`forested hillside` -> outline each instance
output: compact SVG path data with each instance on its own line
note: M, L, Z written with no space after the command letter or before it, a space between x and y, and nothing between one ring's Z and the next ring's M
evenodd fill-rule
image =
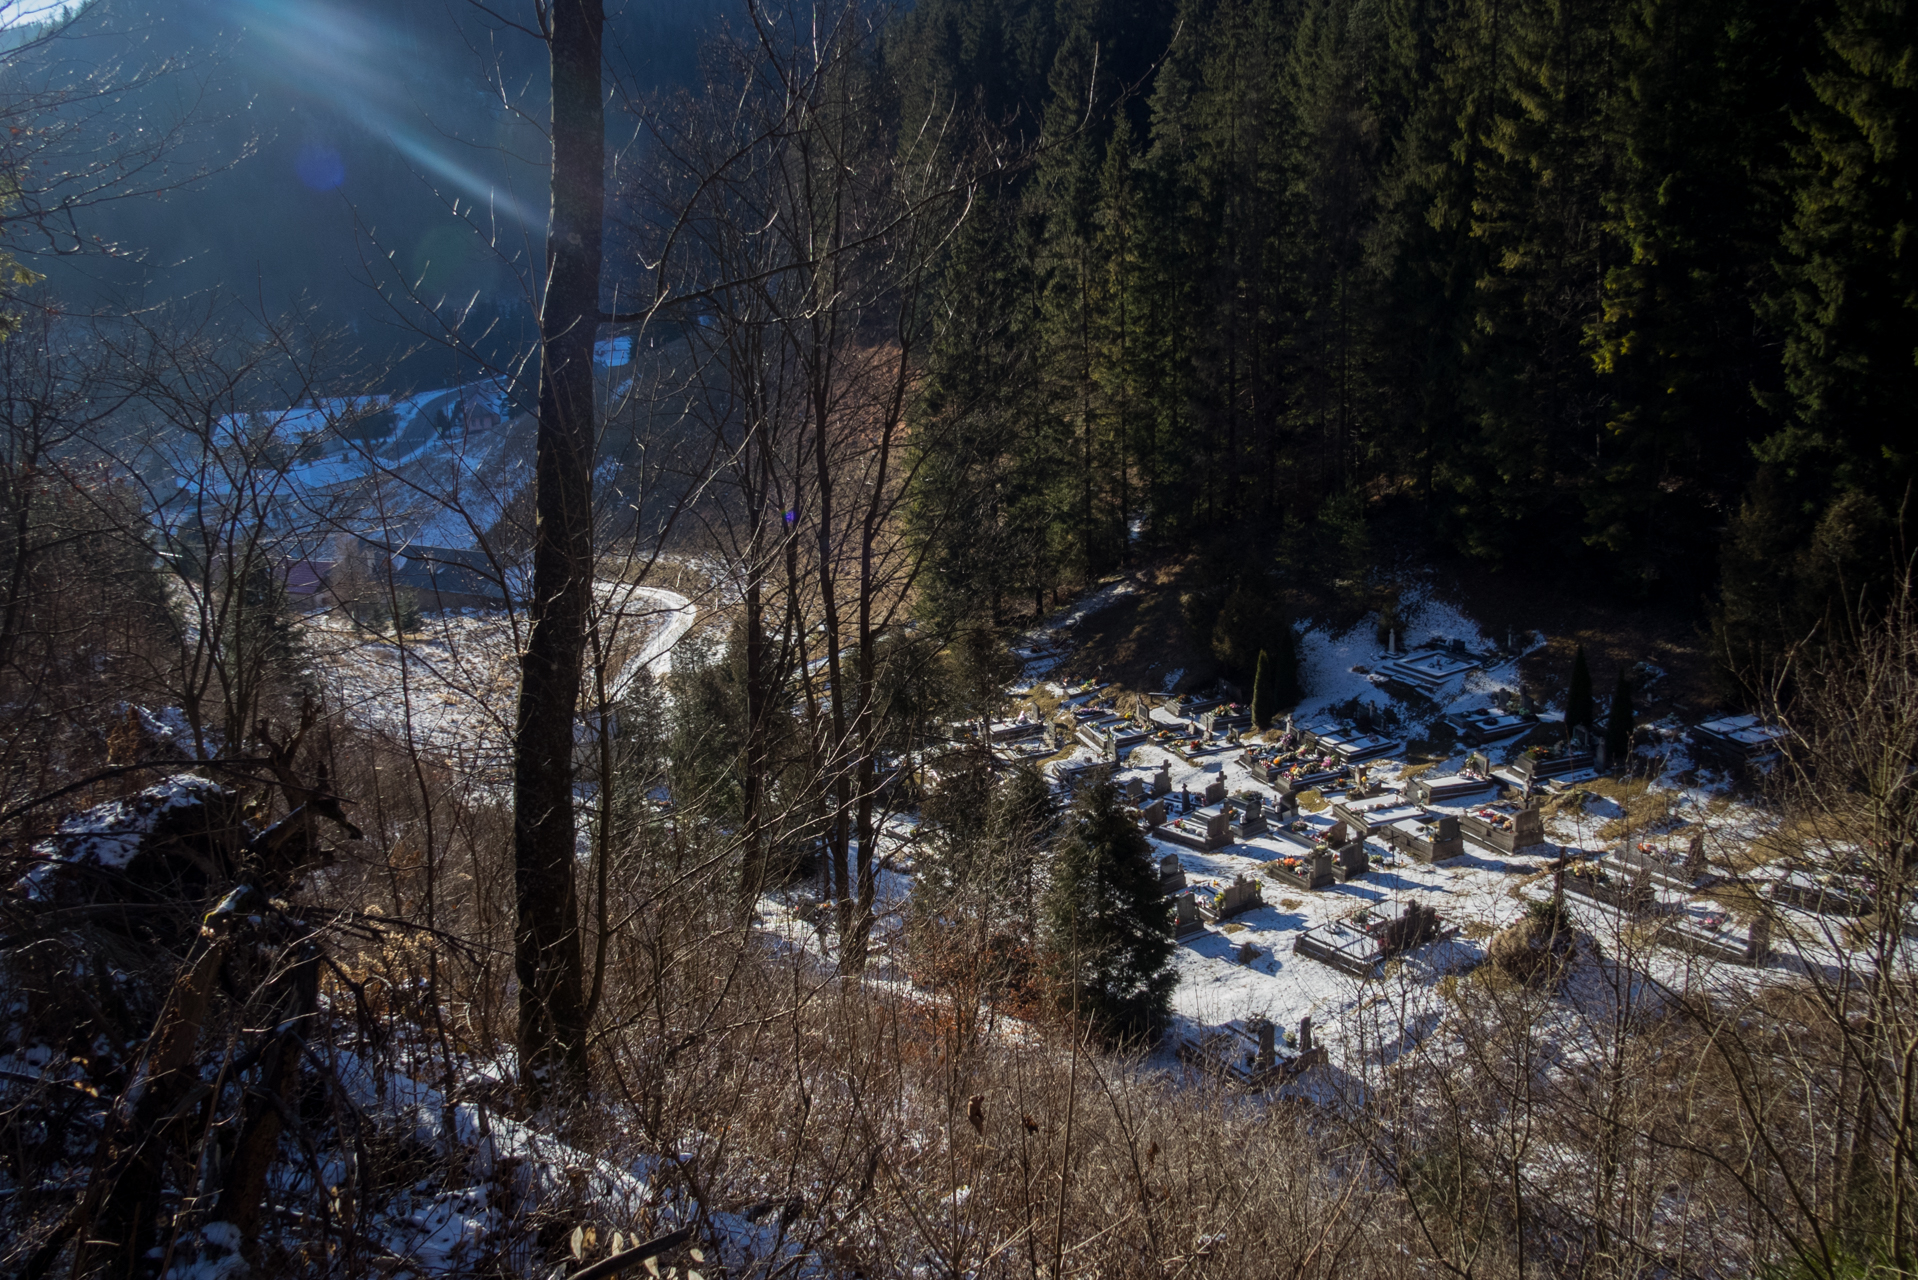
M994 609L1168 548L1299 543L1317 521L1349 521L1386 503L1415 508L1426 536L1489 564L1584 581L1624 602L1652 593L1712 596L1727 658L1802 632L1837 595L1864 587L1898 557L1918 419L1918 284L1908 239L1914 218L1912 12L1877 0L1616 0L1576 6L1535 0L1192 0L926 1L899 22L893 54L921 102L980 109L1009 134L1038 143L1031 164L992 188L954 255L951 304L993 317L988 347L945 350L932 368L947 403L993 407L980 429L935 463L941 482L995 495L969 542L941 548L940 580L956 596Z

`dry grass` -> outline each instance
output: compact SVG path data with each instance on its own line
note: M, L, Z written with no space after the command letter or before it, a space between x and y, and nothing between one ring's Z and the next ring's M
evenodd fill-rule
M1597 839L1607 842L1650 834L1670 822L1680 793L1667 790L1653 790L1647 780L1599 778L1583 785L1586 791L1611 801L1623 810L1623 814L1608 821L1597 831Z

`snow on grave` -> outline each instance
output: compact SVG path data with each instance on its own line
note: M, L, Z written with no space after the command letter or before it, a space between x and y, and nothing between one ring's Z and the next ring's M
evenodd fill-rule
M1657 896L1648 876L1639 868L1629 868L1619 864L1608 866L1597 860L1578 858L1554 870L1554 892L1560 896L1567 892L1635 915L1650 910L1657 905Z
M1658 942L1678 950L1712 959L1755 966L1770 958L1770 917L1761 913L1743 934L1728 927L1728 921L1722 912L1710 912L1698 917L1688 911L1674 916L1663 925L1658 935Z
M1379 835L1389 846L1421 862L1434 863L1464 854L1464 839L1459 833L1459 819L1450 815L1432 815L1427 817L1402 819L1380 829Z
M1257 1088L1288 1081L1302 1072L1327 1060L1324 1047L1314 1045L1309 1014L1301 1020L1296 1056L1279 1054L1277 1028L1270 1020L1257 1015L1248 1019L1231 1021L1220 1026L1200 1028L1181 1037L1176 1050L1181 1059L1198 1069L1235 1084Z
M1800 865L1788 865L1781 877L1772 884L1768 895L1774 901L1820 914L1853 917L1869 915L1876 909L1874 898L1868 890L1835 873L1821 872Z
M1635 846L1622 846L1612 855L1612 859L1647 875L1653 883L1661 887L1688 893L1706 889L1717 882L1717 878L1709 873L1703 853L1703 829L1694 829L1686 850L1682 852L1651 841L1640 842Z
M1501 853L1513 853L1545 843L1543 816L1538 808L1506 803L1490 803L1472 806L1458 817L1460 832L1466 840Z
M1273 833L1269 840L1281 850L1279 856L1262 864L1260 869L1266 876L1287 887L1313 892L1337 881L1349 881L1363 876L1369 869L1369 859L1362 834L1350 838L1346 823L1339 821L1322 832L1309 835L1299 829L1303 824L1295 823L1288 829Z
M1404 751L1404 741L1360 730L1350 725L1331 722L1320 722L1302 727L1301 736L1306 746L1345 764L1352 764Z
M1484 665L1479 656L1465 649L1461 643L1455 642L1450 646L1423 650L1416 654L1388 659L1374 667L1374 674L1410 687L1437 700L1454 682Z
M1498 784L1486 758L1482 753L1473 753L1467 760L1466 766L1455 774L1423 774L1408 781L1404 790L1409 801L1420 804L1456 804L1493 792L1497 789Z
M1526 732L1539 723L1539 716L1526 712L1504 712L1488 710L1454 713L1443 718L1443 723L1451 727L1464 742L1475 747L1481 747L1509 740Z
M1551 745L1530 747L1506 765L1492 771L1492 777L1516 788L1523 794L1529 794L1534 788L1550 779L1569 775L1591 769L1597 760L1583 726L1578 726L1570 741Z
M1296 938L1293 951L1355 977L1370 978L1381 961L1430 943L1456 937L1458 928L1446 928L1435 909L1416 902L1407 902L1402 915L1392 919L1367 908L1348 917L1311 928Z
M1782 726L1767 723L1757 716L1744 715L1721 718L1698 725L1690 732L1691 743L1698 752L1726 768L1761 767L1777 759L1787 734Z

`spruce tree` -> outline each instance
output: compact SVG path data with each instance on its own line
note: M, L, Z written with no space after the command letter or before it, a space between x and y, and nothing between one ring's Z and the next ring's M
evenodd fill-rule
M1585 654L1581 643L1575 650L1567 697L1565 715L1565 728L1568 736L1579 726L1590 727L1593 721L1593 695L1592 684Z
M1116 788L1108 781L1085 787L1076 799L1054 858L1044 908L1045 937L1048 965L1062 1010L1073 1011L1110 1040L1152 1038L1163 1024L1176 978L1170 966L1176 940L1171 905L1161 892L1148 841L1122 809Z
M1258 654L1250 706L1254 729L1262 730L1266 728L1271 718L1273 695L1272 675L1268 673L1268 651L1262 648Z
M1630 683L1625 670L1621 668L1617 677L1609 709L1605 740L1608 760L1615 766L1625 759L1631 747L1634 712Z

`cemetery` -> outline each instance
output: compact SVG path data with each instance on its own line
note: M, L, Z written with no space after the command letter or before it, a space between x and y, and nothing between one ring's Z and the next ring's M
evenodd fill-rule
M1307 640L1307 698L1263 731L1253 725L1241 691L1218 687L1193 694L1125 692L1102 680L1047 681L1039 671L1024 688L1057 696L1049 771L1063 797L1108 777L1151 845L1158 890L1170 901L1176 934L1173 1048L1188 1065L1239 1085L1266 1087L1286 1081L1296 1061L1284 1029L1315 1018L1317 1060L1338 1060L1348 1017L1364 1004L1385 960L1447 939L1464 966L1529 907L1555 895L1602 909L1580 926L1601 934L1643 919L1641 958L1673 982L1700 961L1740 971L1765 964L1772 946L1767 920L1750 929L1711 895L1720 882L1704 862L1702 832L1750 820L1735 806L1714 819L1701 806L1714 792L1697 791L1682 819L1592 844L1593 831L1625 811L1602 797L1563 807L1537 799L1608 775L1591 730L1562 733L1554 709L1536 708L1517 686L1517 645L1500 650L1451 621L1446 641L1381 656L1364 627L1323 652ZM1783 908L1853 914L1870 906L1856 885L1768 867L1751 883ZM992 748L1010 764L1024 744L1040 745L1046 716L1033 709L991 727ZM1657 785L1680 792L1674 775L1691 765L1680 730L1660 725L1667 773ZM1534 875L1538 863L1473 859L1471 851L1532 855L1557 870ZM1733 724L1730 728L1771 742L1764 730Z

